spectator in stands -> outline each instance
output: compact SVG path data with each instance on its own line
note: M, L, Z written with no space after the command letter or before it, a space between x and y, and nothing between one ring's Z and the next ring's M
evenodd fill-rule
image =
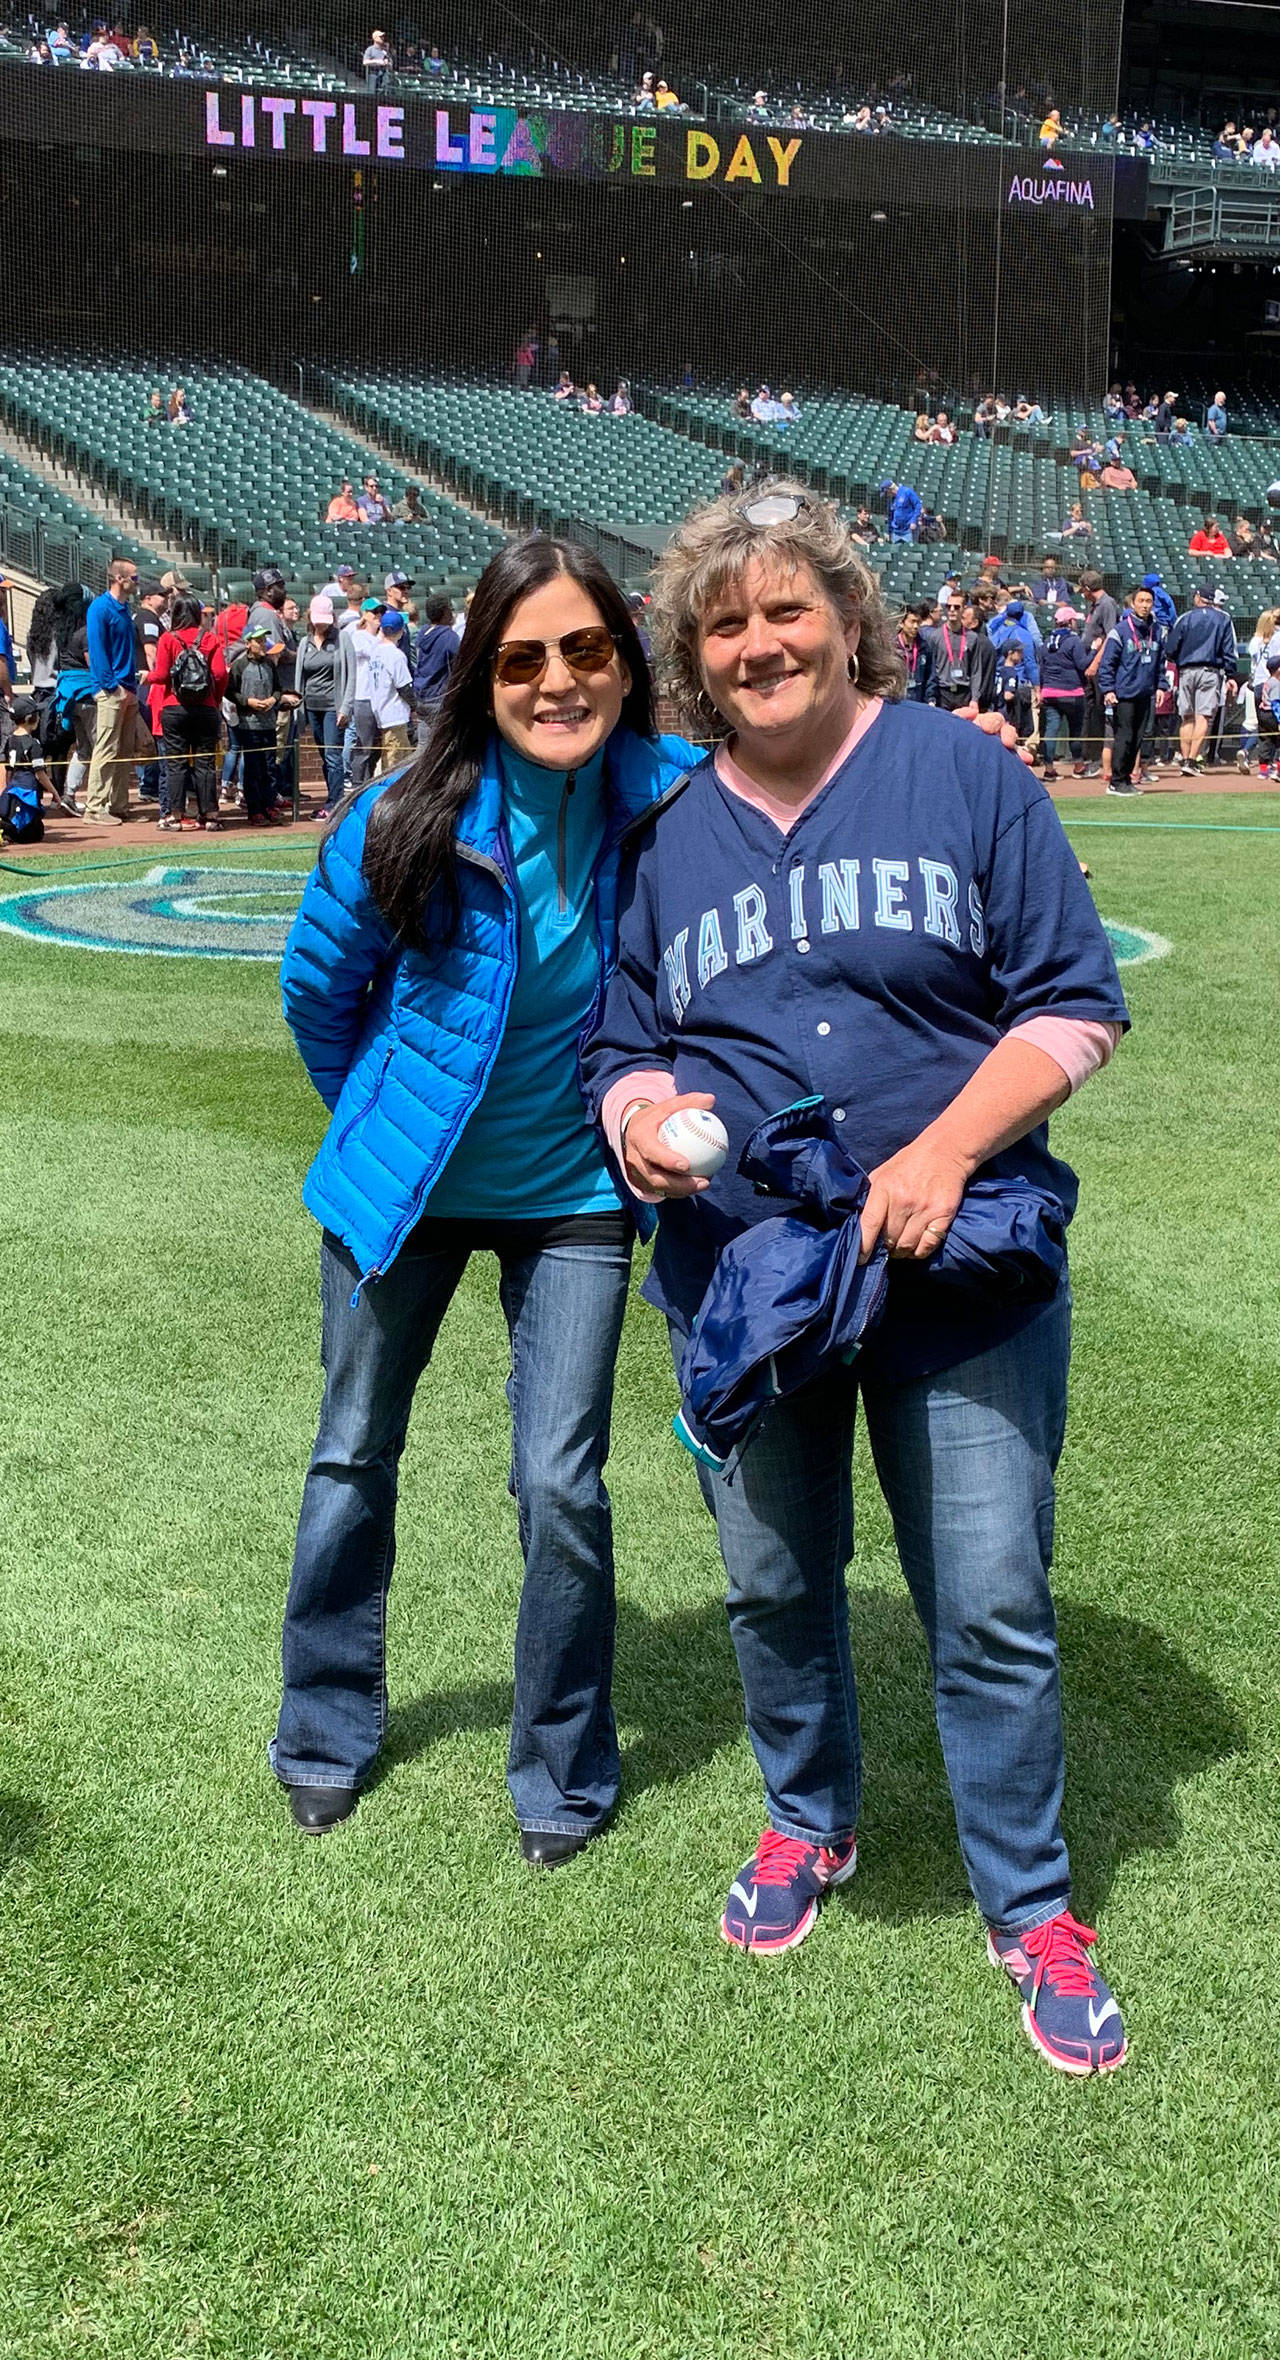
M133 54L138 63L148 66L157 66L160 62L160 52L158 43L147 26L139 26L138 32L133 44Z
M1052 422L1049 414L1045 413L1039 402L1033 403L1024 395L1019 395L1013 407L1012 422L1018 426L1031 427Z
M320 592L310 600L307 633L299 643L293 676L304 730L309 730L321 756L325 787L324 806L327 811L340 801L344 785L337 700L339 682L340 646L332 599Z
M865 135L873 135L875 127L870 106L864 104L856 109L848 128L855 133Z
M859 547L870 548L880 542L884 536L880 521L863 505L857 509L851 529L852 536Z
M445 72L445 61L437 45L432 44L429 49L424 62L425 71L433 77L438 77Z
M1176 391L1168 390L1156 404L1154 410L1154 426L1157 440L1167 442L1172 431L1176 414L1177 396Z
M733 497L741 495L745 488L746 474L744 463L739 460L731 463L722 478L719 489L721 497Z
M1128 415L1119 384L1114 384L1109 389L1103 401L1103 413L1108 424L1113 428L1124 423Z
M527 390L536 368L536 346L532 331L527 331L516 347L514 358L514 377L517 390Z
M1228 418L1225 391L1220 390L1215 393L1206 413L1206 437L1216 447L1226 440L1228 429Z
M747 120L765 123L771 120L767 93L762 89L755 92L750 106L747 110Z
M652 70L645 70L633 95L632 105L635 112L656 112L655 78Z
M1070 455L1072 464L1076 467L1081 490L1090 490L1098 488L1103 459L1103 454L1086 428L1079 428L1076 433Z
M1214 140L1212 152L1215 161L1226 162L1235 162L1238 154L1238 136L1235 123L1228 121Z
M1062 733L1069 737L1073 774L1083 773L1083 728L1088 692L1089 654L1076 628L1080 616L1066 599L1055 608L1053 627L1046 638L1040 656L1041 708L1045 761L1043 776L1047 783L1059 777L1055 759Z
M239 741L243 756L243 779L245 810L251 827L271 824L275 794L272 765L280 693L275 668L267 653L268 625L250 620L246 625L242 648L232 659L229 671L229 694L236 711Z
M1210 556L1220 561L1230 560L1232 556L1231 546L1216 517L1205 516L1196 532L1191 537L1188 544L1188 553L1193 556Z
M1252 147L1252 164L1274 173L1280 164L1280 146L1269 126L1264 128Z
M554 391L554 398L557 402L564 403L576 401L577 389L569 370L562 370Z
M1238 558L1251 558L1256 554L1257 538L1254 527L1243 515L1234 524L1230 533L1233 555Z
M121 559L109 565L107 590L90 604L86 619L87 665L95 697L96 715L93 753L85 799L85 817L98 825L121 826L130 815L128 775L131 763L155 761L156 749L138 707L136 646L130 608L139 578L134 561Z
M1128 492L1137 488L1137 477L1131 467L1122 459L1107 459L1100 471L1099 482L1101 487L1108 490Z
M751 396L747 386L741 384L731 406L731 415L738 420L748 420L751 415Z
M682 104L676 92L661 78L657 83L655 93L655 107L658 112L682 111Z
M579 408L583 415L599 415L603 413L605 404L594 381L589 381L580 399Z
M184 821L188 783L194 792L200 828L211 831L219 830L216 752L220 729L222 697L228 682L228 666L216 632L205 627L199 599L183 593L174 599L167 630L159 637L151 678L150 705L152 728L163 744L160 829L180 829Z
M184 387L178 384L171 391L168 402L168 422L172 427L187 427L193 422Z
M913 436L915 442L924 445L930 441L931 421L927 412L921 411L915 417Z
M1143 120L1134 135L1134 147L1140 153L1152 153L1156 144L1153 129L1149 122Z
M390 520L390 506L380 491L376 474L369 472L362 478L362 492L356 497L360 521L369 525L384 525Z
M1041 603L1054 608L1064 603L1070 604L1072 592L1070 584L1061 573L1058 561L1052 554L1047 554L1042 560L1040 575L1035 587L1035 595Z
M1192 447L1192 437L1189 421L1183 416L1177 416L1169 437L1169 448L1189 449Z
M132 59L133 51L133 43L122 22L117 22L111 29L109 38L122 60Z
M82 69L110 72L118 69L122 61L120 53L111 40L107 30L105 26L97 29L82 53L80 62Z
M608 405L609 415L616 417L624 417L633 414L633 404L628 382L625 378L620 378Z
M65 22L60 22L50 33L48 39L49 52L53 63L59 65L73 61L77 53L69 33L69 28Z
M419 633L414 656L413 695L420 716L419 736L422 743L429 734L462 641L453 627L454 619L451 602L444 592L434 592L427 597L424 607L424 622Z
M887 479L879 487L881 496L885 499L890 542L914 542L924 505L919 493L911 485Z
M392 505L391 514L396 521L415 523L429 521L422 506L422 497L420 489L416 484L408 484L402 496Z
M802 413L793 393L784 389L779 396L778 414L774 422L780 427L785 428L799 423Z
M929 429L927 438L930 444L949 447L955 444L957 440L956 430L945 409L939 409L932 425Z
M1164 630L1155 620L1153 592L1139 585L1130 591L1127 608L1105 640L1097 678L1103 701L1113 714L1115 732L1108 794L1131 795L1142 791L1133 781L1133 772L1151 717L1154 694L1163 660Z
M1093 527L1085 516L1082 504L1079 500L1072 503L1067 517L1061 529L1061 537L1065 540L1074 540L1083 541L1092 537Z
M973 430L980 439L989 440L996 423L996 406L994 394L987 394L980 399L973 412Z
M1226 680L1235 681L1237 657L1236 637L1230 614L1216 607L1214 585L1202 583L1195 591L1192 607L1177 617L1166 637L1165 659L1178 667L1178 708L1182 776L1195 778L1203 769L1203 754L1206 739L1224 701Z
M773 398L769 386L761 382L750 404L750 414L757 423L767 424L772 422L774 410Z
M1039 134L1039 142L1045 154L1049 156L1062 137L1062 126L1060 110L1055 106L1050 108L1041 124Z
M160 389L156 387L150 394L143 421L148 425L164 424L169 421L163 395Z
M48 38L40 38L31 42L25 52L25 61L39 66L55 64L51 53Z
M362 57L366 90L372 94L380 94L387 88L393 65L393 57L384 32L374 29Z

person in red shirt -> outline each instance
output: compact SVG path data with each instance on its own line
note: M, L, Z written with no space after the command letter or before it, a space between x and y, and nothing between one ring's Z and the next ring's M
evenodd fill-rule
M357 522L360 514L350 480L344 478L339 492L329 503L326 513L326 522Z
M1189 554L1212 556L1219 559L1230 559L1233 553L1230 544L1216 518L1207 516L1202 519L1201 527L1192 536L1188 545Z
M202 628L201 604L196 597L182 593L174 599L168 628L160 637L151 674L150 704L153 732L162 743L164 758L161 782L160 829L180 829L184 821L188 774L196 796L200 827L213 831L219 830L216 765L221 699L229 678L225 653L216 630Z

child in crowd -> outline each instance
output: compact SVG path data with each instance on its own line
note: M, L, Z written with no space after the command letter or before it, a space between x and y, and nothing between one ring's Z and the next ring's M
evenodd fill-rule
M29 843L42 841L45 831L40 806L42 792L57 798L39 736L39 707L32 697L21 695L15 698L9 716L12 726L3 753L3 769L0 773L0 838L6 843Z
M1015 729L1020 742L1031 735L1033 712L1033 697L1031 683L1024 668L1024 649L1021 641L1015 638L1008 641L1000 652L994 683L995 708Z

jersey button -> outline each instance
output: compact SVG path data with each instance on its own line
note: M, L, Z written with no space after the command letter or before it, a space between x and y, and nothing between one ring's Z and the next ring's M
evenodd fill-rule
M837 1107L833 1109L833 1120L841 1124L846 1118L846 1110L842 1107Z
M817 1032L820 1037L825 1037L829 1035L831 1030L830 1023L823 1021L817 1025Z
M808 939L802 938L796 944L797 951L801 953L807 953L810 949L810 943Z

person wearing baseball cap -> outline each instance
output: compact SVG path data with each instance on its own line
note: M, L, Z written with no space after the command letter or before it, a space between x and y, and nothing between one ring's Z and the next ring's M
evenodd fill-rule
M1168 630L1176 618L1177 610L1172 596L1164 586L1162 574L1156 570L1143 576L1141 586L1151 591L1153 596L1153 611L1156 624Z
M271 626L258 614L249 615L241 647L230 665L229 694L236 712L237 733L243 756L243 784L246 813L251 826L271 823L274 792L272 757L280 695L276 671L268 643Z

